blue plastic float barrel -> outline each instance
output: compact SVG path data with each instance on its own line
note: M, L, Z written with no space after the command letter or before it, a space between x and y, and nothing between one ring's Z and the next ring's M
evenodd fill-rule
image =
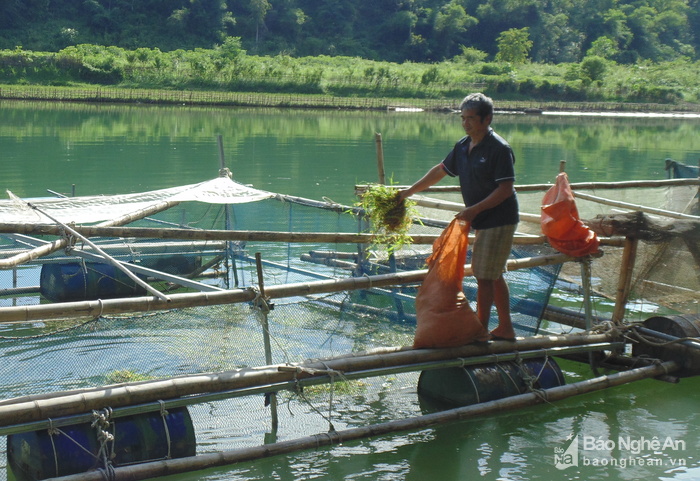
M417 390L422 404L426 409L446 409L491 401L524 393L531 389L544 389L564 385L565 381L562 371L554 360L550 358L525 359L519 362L511 361L493 364L446 368L423 371L419 378Z
M86 472L92 469L104 468L104 462L100 454L101 444L98 440L97 429L88 424L61 427L51 435L47 430L8 435L7 440L7 450L8 464L17 481L31 481ZM196 455L196 442L193 424L186 407L167 409L167 414L159 412L144 413L111 420L112 425L106 430L114 435L114 444L106 443L106 452L114 467L135 463L190 456Z
M49 263L42 265L40 277L40 292L48 300L54 302L64 302L141 296L146 294L146 290L135 282L121 270L111 264L94 262L67 262L65 263ZM141 266L175 275L187 275L193 272L202 265L202 257L198 256L177 254L163 257L147 258L140 262ZM145 280L145 276L136 274L139 278Z
M53 302L65 302L139 296L145 294L145 289L138 285L121 270L110 264L87 262L70 262L68 263L50 263L42 265L40 277L40 292L44 297Z

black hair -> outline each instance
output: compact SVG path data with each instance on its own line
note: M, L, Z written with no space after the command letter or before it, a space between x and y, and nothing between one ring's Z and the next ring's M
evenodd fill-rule
M493 100L481 93L473 93L466 96L460 104L460 110L475 110L483 122L488 117L493 115L494 109Z

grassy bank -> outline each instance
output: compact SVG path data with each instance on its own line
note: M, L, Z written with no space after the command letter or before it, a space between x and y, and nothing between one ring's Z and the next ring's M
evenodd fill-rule
M445 111L457 109L461 97L438 99L371 97L342 97L318 94L300 94L210 91L126 88L94 86L67 87L13 85L0 85L0 99L13 100L108 103L122 103L213 106L327 109L367 110L416 109L432 111ZM700 105L690 103L676 104L607 102L550 101L528 100L505 100L496 98L497 108L501 110L524 112L536 111L641 112L671 112L700 113Z
M57 53L24 51L20 49L0 51L0 98L44 100L108 102L140 102L182 104L316 108L373 109L407 107L437 110L456 108L456 102L469 92L481 91L497 100L499 107L507 109L673 111L700 112L700 63L683 60L654 64L622 65L597 57L587 57L580 63L558 64L487 62L465 55L449 61L431 64L379 62L357 58L325 56L298 58L282 55L271 57L249 56L235 45L225 44L210 50L163 52L156 49L125 50L120 48L85 45L69 47Z

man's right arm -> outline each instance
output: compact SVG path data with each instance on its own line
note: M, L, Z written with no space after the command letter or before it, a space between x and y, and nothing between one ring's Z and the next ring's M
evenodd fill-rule
M400 191L401 198L402 200L414 194L422 191L434 185L447 175L441 162L433 167L419 180L407 189Z

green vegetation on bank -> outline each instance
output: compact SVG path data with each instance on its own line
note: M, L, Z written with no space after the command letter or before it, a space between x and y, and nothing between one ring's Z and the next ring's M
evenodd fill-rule
M549 64L530 62L487 61L479 51L465 49L451 60L429 64L410 62L396 63L349 57L318 56L297 58L286 55L264 56L250 55L243 49L239 38L229 37L214 48L163 52L155 48L127 49L84 44L68 47L58 52L35 52L22 49L0 50L0 84L16 86L108 86L115 89L156 89L178 91L246 92L276 94L303 94L350 98L452 99L461 97L468 91L480 90L500 100L520 101L654 103L683 106L700 105L700 62L681 58L665 62L640 61L632 65L625 65L594 55L584 57L580 62Z
M143 47L171 51L182 49L211 48L228 37L239 37L245 50L257 55L274 56L283 53L296 57L327 55L401 62L434 63L452 59L466 47L484 52L488 59L502 59L501 41L526 40L518 46L510 44L509 53L523 53L536 62L553 64L579 62L586 56L593 54L624 64L634 64L641 60L666 61L682 58L698 60L700 52L700 0L267 0L16 0L0 2L0 50L22 46L28 50L56 52L67 47L82 44L112 45L132 50Z

